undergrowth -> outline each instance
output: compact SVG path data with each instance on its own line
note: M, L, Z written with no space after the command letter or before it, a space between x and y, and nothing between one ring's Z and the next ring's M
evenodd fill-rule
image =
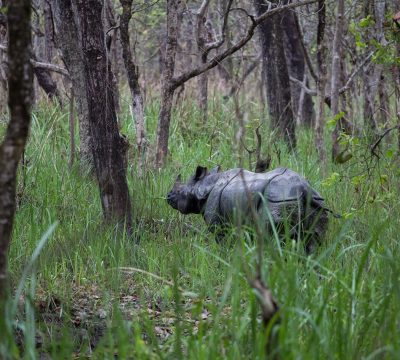
M30 138L25 157L25 166L19 171L18 206L9 258L9 269L14 290L24 284L21 296L13 294L14 311L9 311L8 327L0 339L1 356L34 358L46 354L54 359L70 357L164 359L258 359L264 357L266 337L262 327L256 296L247 283L244 268L255 271L256 247L248 233L232 231L223 244L216 243L199 215L183 216L168 206L164 198L179 172L185 178L192 175L197 165L214 166L218 164L227 169L243 163L246 168L253 168L255 159L240 151L236 137L238 126L232 104L216 101L210 104L210 118L204 125L196 106L185 102L178 107L171 126L170 149L167 167L155 171L149 164L143 177L137 176L135 148L129 150L128 180L134 212L134 239L126 237L122 231L103 224L98 191L94 177L82 171L78 162L68 169L69 147L68 110L47 104L40 105L34 112ZM302 173L325 198L328 206L344 216L340 219L330 218L329 231L323 243L312 256L306 257L300 244L289 241L282 243L265 233L263 276L280 306L277 343L274 350L282 359L303 358L355 359L394 358L400 354L400 295L398 174L396 157L389 142L381 145L380 159L369 155L368 141L345 138L341 141L354 153L351 161L342 165L328 164L325 174L318 162L311 129L300 129L298 133L298 150L291 153L269 133L265 123L261 128L263 135L263 156L268 152L272 158L271 168L285 166ZM254 129L260 124L257 106L253 106L249 113L245 138L246 148L255 147ZM22 275L42 236L52 226L52 231L26 280ZM147 106L147 125L150 143L154 143L158 104L152 103ZM134 127L126 108L119 114L122 131L134 142Z

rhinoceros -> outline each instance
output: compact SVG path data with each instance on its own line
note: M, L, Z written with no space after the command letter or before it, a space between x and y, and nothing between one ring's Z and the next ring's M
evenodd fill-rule
M271 231L270 218L278 230L283 230L286 223L290 236L294 239L301 238L305 240L305 249L307 253L311 252L316 244L319 243L326 231L328 220L327 212L331 211L325 207L324 200L301 175L287 168L280 168L264 173L255 173L239 168L229 170L221 172L218 166L209 172L206 167L198 166L195 173L185 185L182 181L179 174L172 189L167 196L167 203L184 214L202 214L206 223L211 230L222 229L229 224L235 224L238 220L244 222L252 220L252 206L261 221L265 224L265 231Z

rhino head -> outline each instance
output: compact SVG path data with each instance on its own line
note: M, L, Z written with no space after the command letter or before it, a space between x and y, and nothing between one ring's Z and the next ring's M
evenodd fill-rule
M187 183L182 183L181 175L178 176L172 189L167 196L167 201L170 206L184 214L188 214L192 213L197 214L202 213L209 194L214 186L218 178L220 167L218 166L209 172L206 167L198 166L196 170L195 175L191 177Z

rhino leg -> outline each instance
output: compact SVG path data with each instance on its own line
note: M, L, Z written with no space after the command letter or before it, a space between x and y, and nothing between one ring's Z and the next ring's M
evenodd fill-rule
M307 254L312 253L316 247L320 244L326 232L328 224L328 216L327 211L318 207L311 206L305 215L304 224L304 229L305 249Z
M278 233L283 234L287 233L291 239L297 240L300 238L304 243L306 253L310 254L321 241L327 229L328 218L325 210L321 209L318 205L319 204L306 206L300 202L293 202L289 203L282 203L268 204L268 206L274 225L277 229ZM266 228L268 232L272 230L270 222L267 217L266 222Z

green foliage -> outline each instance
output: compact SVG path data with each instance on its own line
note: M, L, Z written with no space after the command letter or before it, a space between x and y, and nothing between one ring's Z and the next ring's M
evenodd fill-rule
M246 272L254 273L257 252L252 229L232 230L222 244L217 244L199 216L182 216L166 204L165 197L179 171L186 179L198 164L210 166L221 164L224 169L238 166L241 151L235 140L237 127L232 104L215 101L210 105L210 122L204 126L196 105L186 102L175 111L171 129L170 156L167 167L159 171L150 169L141 179L137 174L133 148L131 149L128 176L134 211L135 229L140 241L137 245L119 230L103 225L96 181L89 175L82 174L78 164L68 170L69 136L66 110L43 106L35 111L30 139L26 154L26 167L19 173L18 208L10 253L10 271L15 289L36 246L36 241L55 221L59 224L38 257L31 280L32 287L24 291L26 309L20 309L18 320L24 321L29 337L14 347L10 356L66 358L215 359L263 359L266 340L260 319L257 298L246 282ZM263 139L272 139L274 143L263 142L262 155L269 151L272 158L272 167L287 166L304 174L326 199L328 206L345 217L338 220L332 218L326 239L313 256L306 257L299 243L289 240L281 243L279 238L266 234L263 275L280 306L280 322L275 350L282 359L313 358L351 359L364 358L395 358L400 352L398 329L400 309L399 227L398 174L392 147L382 148L381 165L366 169L363 155L369 154L369 147L359 139L342 135L341 142L355 154L350 165L340 167L329 163L327 177L321 175L311 131L300 130L297 152L290 154L281 143L270 136L267 125L262 124ZM250 113L244 141L249 149L255 147L254 131L259 123L258 109L254 107ZM153 142L159 104L151 102L146 109L148 131ZM125 108L120 117L123 130L134 144L133 125ZM255 158L244 162L246 167L253 167Z
M376 24L371 14L364 18L363 18L357 22L355 21L351 22L349 26L349 32L353 35L356 46L359 50L370 50L374 51L372 59L375 63L382 64L389 67L395 65L400 66L400 59L397 53L397 47L400 40L400 33L396 27L388 26L393 23L392 18L393 14L389 12L386 16L386 22L383 23L384 39L378 39L373 35L377 33Z
M341 120L345 115L346 114L342 111L338 113L333 117L334 118L328 119L326 123L329 130L331 130L335 129L336 125L340 119Z

